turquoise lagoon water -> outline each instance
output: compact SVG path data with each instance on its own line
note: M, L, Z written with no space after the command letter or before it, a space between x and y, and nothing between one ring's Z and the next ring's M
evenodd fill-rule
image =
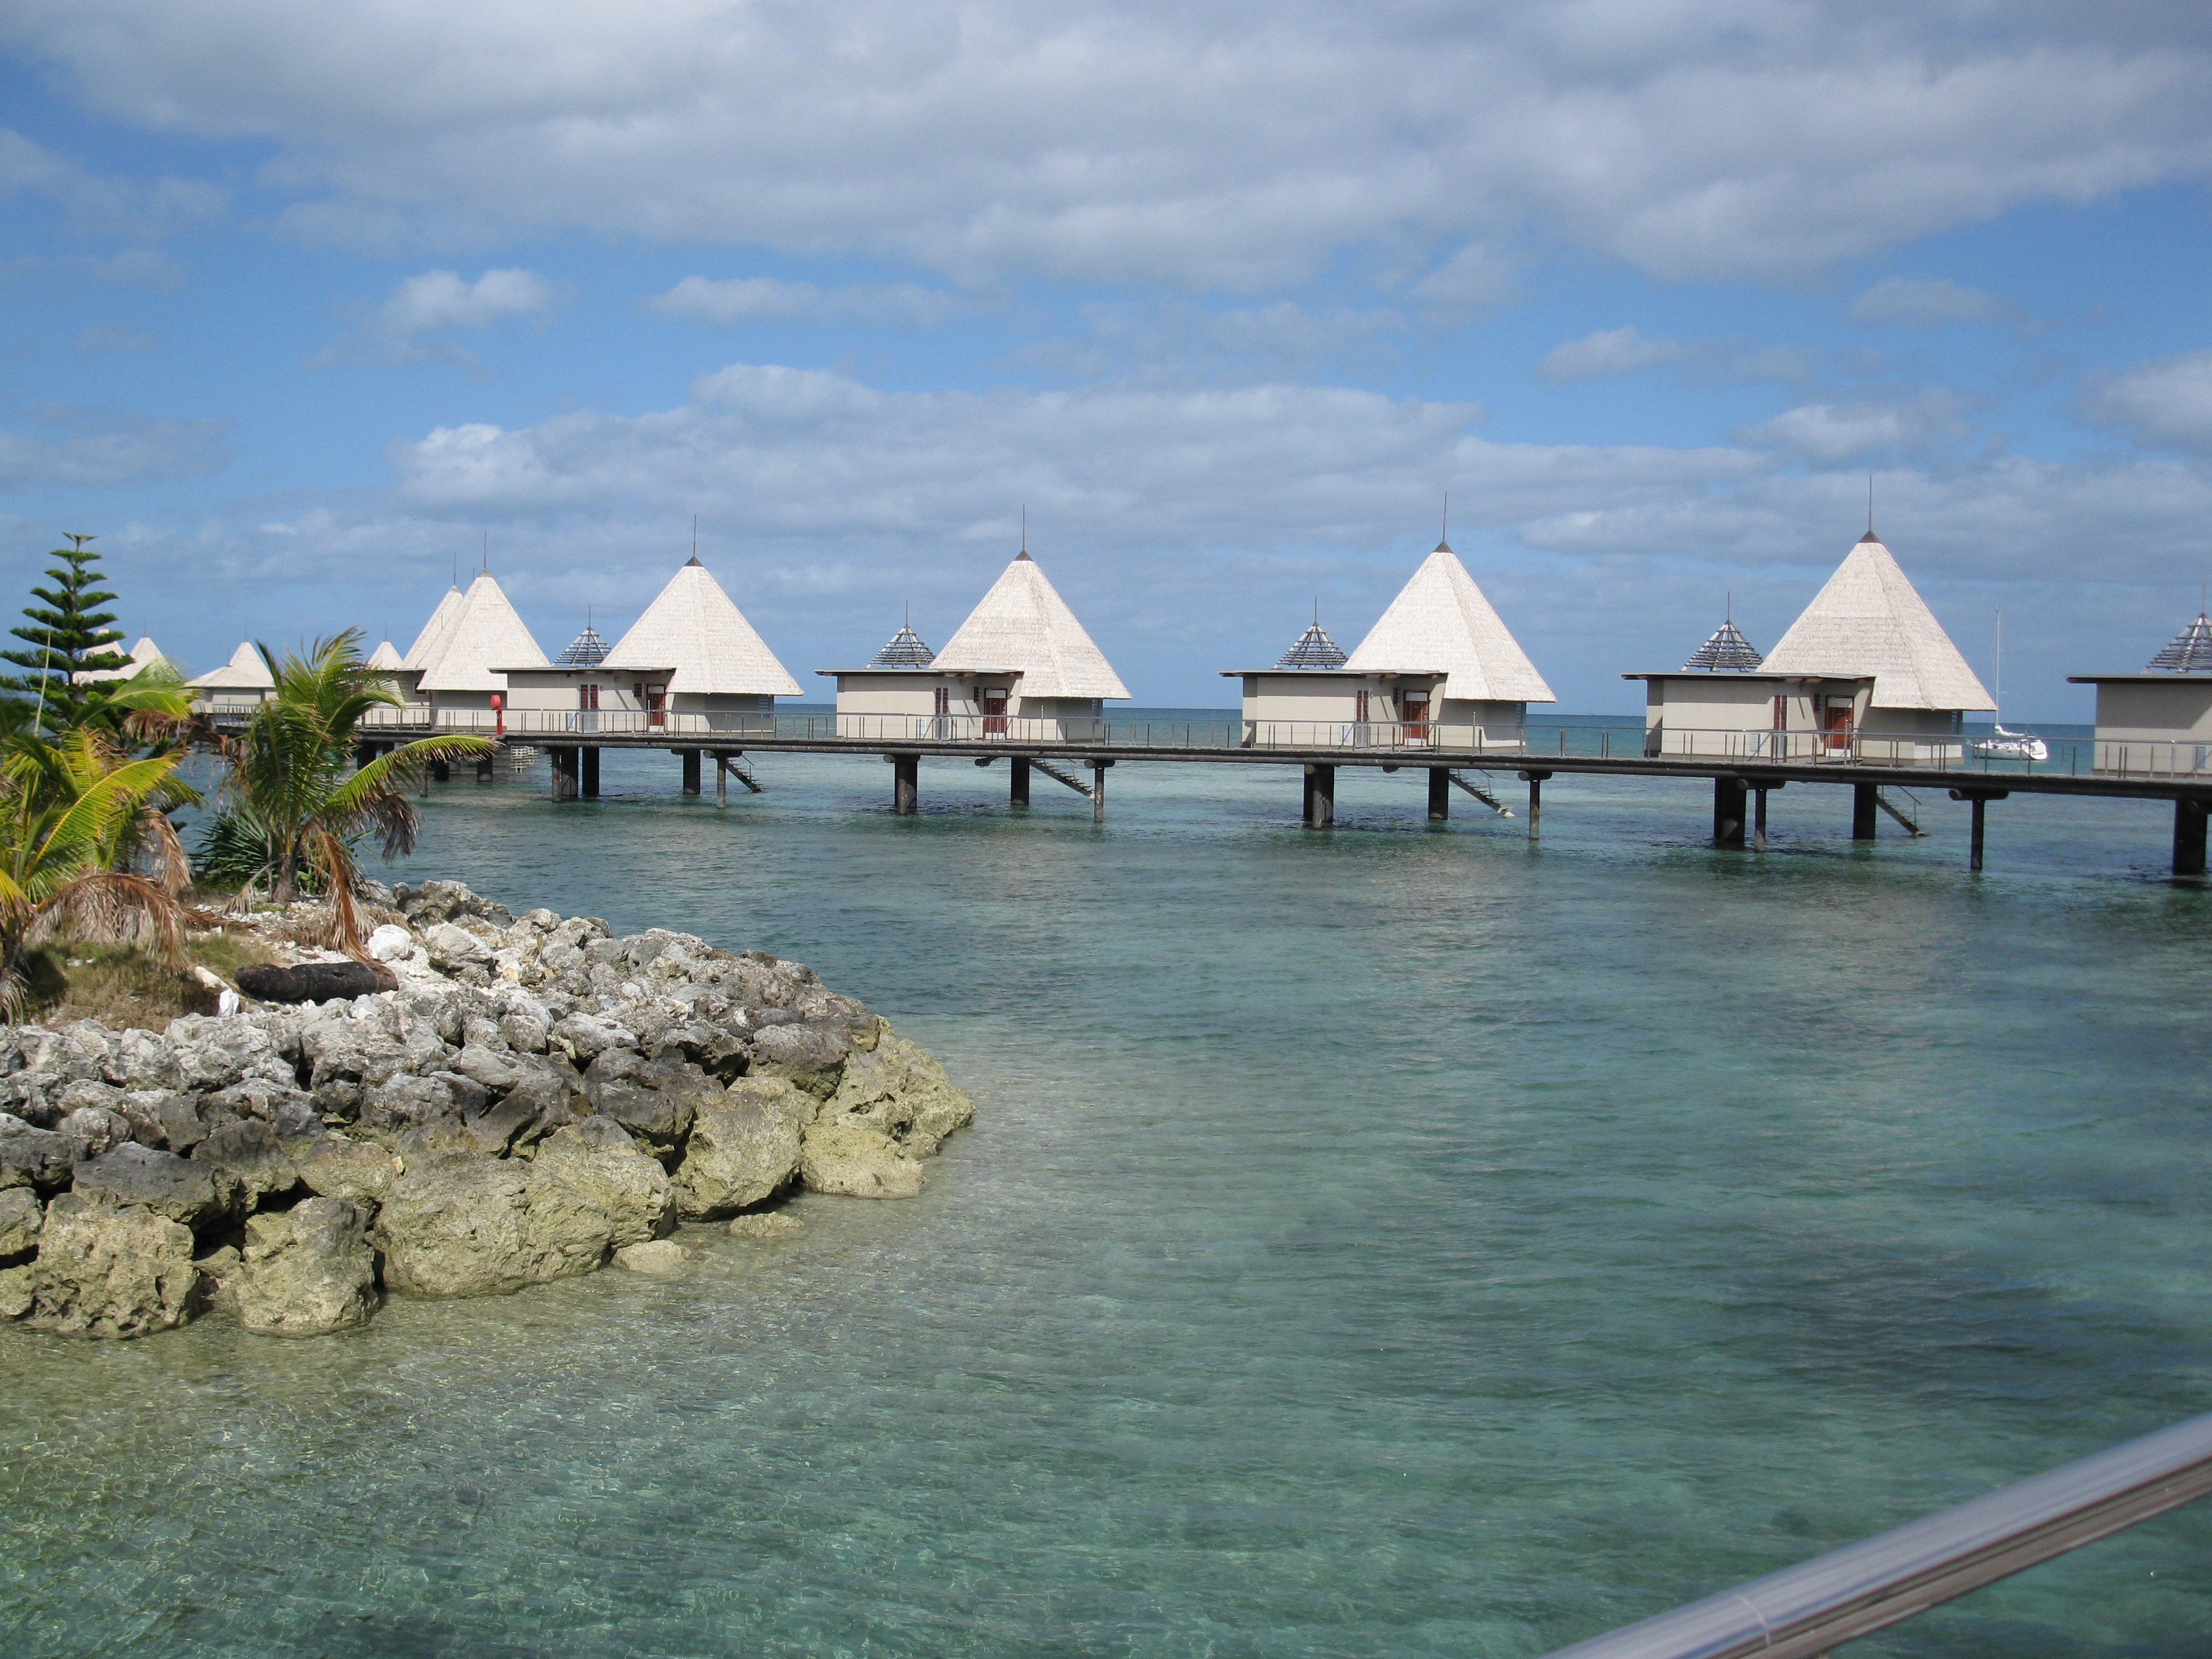
M2157 805L2015 799L1991 807L1990 872L1964 873L1964 807L1928 801L1934 836L1852 847L1844 793L1800 786L1774 796L1775 848L1762 857L1699 845L1710 799L1700 785L1554 779L1540 848L1461 796L1449 827L1423 822L1420 773L1345 775L1337 829L1304 832L1288 769L1121 765L1105 823L1043 778L1026 817L1003 809L1004 769L925 762L921 815L890 817L889 768L842 757L761 757L765 796L682 801L672 756L608 756L602 803L551 808L543 778L436 788L413 873L458 875L496 896L799 956L935 1048L981 1104L914 1203L799 1199L804 1233L772 1246L709 1235L714 1261L674 1283L611 1273L483 1302L391 1304L360 1334L291 1344L218 1324L106 1346L0 1330L0 1650L12 1656L1291 1656L1534 1655L2212 1407L2207 1073L2212 896L2161 877L2168 819ZM2212 1654L2212 1510L2148 1524L1850 1650L1914 1656Z

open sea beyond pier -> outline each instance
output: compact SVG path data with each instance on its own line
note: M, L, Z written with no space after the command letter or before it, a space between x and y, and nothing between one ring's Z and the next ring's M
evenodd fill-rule
M1534 1656L2212 1407L2212 892L2166 877L2172 813L2159 803L2018 797L1990 808L1989 872L1965 872L1966 807L1928 799L1929 840L1850 843L1847 791L1795 786L1772 797L1772 851L1713 851L1706 785L1562 775L1547 785L1542 843L1458 795L1449 825L1425 823L1422 772L1340 774L1336 828L1303 830L1294 768L1122 764L1106 815L1041 778L1030 813L1006 811L1005 768L924 761L919 816L891 815L889 767L836 756L759 757L766 795L680 799L673 756L608 752L600 802L553 806L544 775L434 786L409 878L455 877L506 902L686 930L804 959L932 1048L980 1104L911 1203L800 1198L788 1243L699 1234L714 1261L672 1281L605 1273L499 1298L388 1304L363 1332L290 1343L215 1322L101 1346L0 1328L0 1652L43 1656ZM2212 1655L2212 1505L2146 1524L1847 1650L1963 1659Z

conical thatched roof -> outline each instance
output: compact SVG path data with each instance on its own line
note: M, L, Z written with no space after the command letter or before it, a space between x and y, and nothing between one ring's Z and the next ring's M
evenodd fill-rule
M81 671L71 676L75 684L125 680L131 678L152 665L164 661L164 655L149 635L142 635L129 653L129 665L120 669Z
M2182 672L2212 672L2212 617L2202 612L2146 665L2148 669Z
M547 659L495 580L485 571L472 581L448 635L437 648L417 684L425 691L504 690L507 680L495 668L547 665Z
M869 661L867 667L927 667L933 663L935 655L909 625L903 625Z
M191 687L204 689L250 689L273 690L276 682L264 659L252 641L242 641L224 666L188 682Z
M736 605L695 556L679 569L635 624L607 653L609 667L672 668L668 694L799 696L802 690Z
M1279 669L1337 668L1346 664L1346 654L1317 621L1307 628L1274 665Z
M1858 543L1765 659L1763 672L1769 674L1875 678L1871 704L1881 708L1990 711L1995 703L1884 545L1869 532Z
M937 656L933 665L940 670L972 672L1020 672L1019 695L1025 696L1091 699L1127 699L1130 695L1106 659L1025 550L1017 556Z
M1449 678L1435 694L1440 699L1521 702L1556 701L1555 696L1448 544L1441 542L1395 599L1345 664L1349 670L1382 672L1443 671Z
M1760 654L1730 620L1725 620L1685 665L1685 671L1747 672L1759 669L1763 660Z
M405 662L389 638L382 641L373 653L367 659L365 665L369 669L390 672L404 671Z
M449 586L402 661L401 666L407 670L428 669L448 639L465 605L464 596L457 586Z

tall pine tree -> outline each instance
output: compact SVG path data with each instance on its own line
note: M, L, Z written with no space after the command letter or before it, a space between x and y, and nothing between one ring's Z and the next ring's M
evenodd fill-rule
M104 589L96 556L84 549L94 535L70 534L70 549L55 549L51 556L62 562L46 571L53 586L31 589L35 604L24 608L25 623L10 631L26 647L0 653L0 659L28 672L0 683L0 690L43 702L43 725L52 732L81 724L88 706L102 699L106 689L101 683L79 684L74 677L82 672L129 668L129 657L111 648L124 638L112 626L114 613L99 609L117 597Z

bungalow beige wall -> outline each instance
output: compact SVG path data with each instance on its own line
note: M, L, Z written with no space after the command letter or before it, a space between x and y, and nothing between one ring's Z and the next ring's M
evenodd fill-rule
M1104 736L1102 699L1024 696L1018 674L939 675L923 672L839 674L836 702L840 737L952 740L988 736L1032 741L1093 741ZM1006 730L982 729L984 691L1000 691L1006 696ZM945 693L943 710L937 704L939 691Z
M2097 687L2095 730L2098 741L2212 741L2212 680L2177 678L2172 683L2119 682L2101 684Z
M1498 747L1520 744L1526 716L1525 703L1449 699L1431 702L1425 734L1418 727L1409 733L1401 719L1401 696L1431 699L1435 678L1376 675L1340 676L1287 671L1280 673L1244 675L1242 708L1246 746L1394 746L1412 738L1437 747ZM1360 718L1361 693L1367 700L1366 719Z

